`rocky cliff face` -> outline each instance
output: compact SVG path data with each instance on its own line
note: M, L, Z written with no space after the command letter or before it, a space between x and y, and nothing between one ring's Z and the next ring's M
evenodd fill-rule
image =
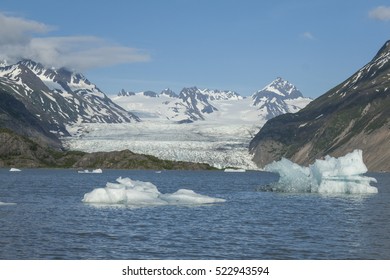
M44 123L35 115L28 110L23 103L7 92L0 88L0 129L9 129L23 136L28 137L41 144L45 144L49 146L59 148L61 144L57 137L50 132L50 127ZM2 148L5 148L5 145L9 142L4 142L0 141Z
M304 165L312 163L316 158L320 158L328 154L337 157L358 148L363 150L364 160L370 171L390 171L390 40L380 50L370 63L366 65L345 81L310 103L307 107L295 114L285 114L269 120L251 142L249 148L254 157L254 161L261 167L273 161L285 157Z

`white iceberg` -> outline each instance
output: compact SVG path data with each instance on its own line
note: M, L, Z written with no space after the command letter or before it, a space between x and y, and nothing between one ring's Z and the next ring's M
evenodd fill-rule
M354 151L342 157L336 158L327 155L323 160L317 159L314 164L307 167L303 167L284 158L282 160L266 165L264 169L266 171L278 173L280 177L279 181L262 189L283 192L303 192L326 193L341 193L352 194L377 193L378 189L370 185L371 182L377 182L375 178L369 177L362 175L368 171L366 165L364 164L361 150L354 150Z
M185 189L180 189L176 192L171 194L164 194L160 193L156 186L153 183L134 180L127 178L123 178L119 177L116 181L118 183L107 183L105 188L97 188L88 193L85 194L82 200L84 203L113 205L121 205L137 207L167 205L193 205L210 204L224 202L226 200L219 198L215 198L198 194L191 190Z
M228 168L224 169L224 172L246 172L246 170L244 169L239 169L231 168Z
M16 168L12 168L8 171L13 172L21 172L21 169Z

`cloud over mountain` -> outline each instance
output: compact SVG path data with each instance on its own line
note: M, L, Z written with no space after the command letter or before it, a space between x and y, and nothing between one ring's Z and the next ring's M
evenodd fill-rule
M369 17L373 19L384 21L390 21L390 6L378 6L370 11L369 13Z
M22 59L31 59L42 63L50 67L64 67L82 70L118 64L138 62L146 62L151 59L149 54L138 49L116 44L105 39L93 36L63 36L59 37L47 36L55 28L46 24L31 20L7 15L0 12L0 48L1 58L13 62Z

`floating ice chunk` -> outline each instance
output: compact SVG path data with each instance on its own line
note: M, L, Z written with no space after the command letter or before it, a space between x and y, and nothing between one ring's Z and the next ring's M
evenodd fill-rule
M103 173L102 169L98 168L100 169L95 169L91 171L87 170L82 170L78 171L78 173L84 174L88 173L86 174L92 173L96 174L99 173L97 174Z
M217 203L226 201L224 199L216 198L198 194L191 190L181 189L172 194L164 194L160 193L156 186L153 183L134 180L127 178L123 178L119 177L116 181L118 183L107 183L105 188L97 188L88 193L85 194L82 201L86 203L99 204L122 205L139 207L144 206L173 205L193 205Z
M231 168L228 168L224 169L224 172L246 172L246 170L244 169L237 169Z
M336 177L339 176L349 176L363 174L368 171L366 166L363 161L362 152L361 150L354 150L354 151L342 157L336 158L326 156L324 160L316 160L314 164L310 167L315 176L320 182L322 178Z
M16 203L11 203L1 202L0 200L0 206L12 205L16 205Z
M283 157L280 161L274 162L265 166L265 170L270 172L279 173L280 178L278 182L270 186L269 190L275 191L292 192L310 192L311 186L311 182L312 178L310 176L310 169L306 167L303 167Z
M377 188L370 185L371 182L376 182L375 178L360 175L367 172L367 168L363 161L362 150L354 150L354 151L342 157L336 158L326 156L324 160L317 159L314 164L307 167L300 166L284 158L280 161L274 162L265 166L265 170L271 172L279 173L280 177L279 181L267 187L266 190L286 192L307 192L330 193L348 193L352 194L373 193L378 193Z
M21 172L21 169L16 168L12 168L8 171L13 172Z
M223 199L210 197L205 195L198 194L191 190L185 189L180 189L174 193L170 194L164 194L160 195L160 198L170 204L184 204L188 205L197 204L211 204L226 201Z

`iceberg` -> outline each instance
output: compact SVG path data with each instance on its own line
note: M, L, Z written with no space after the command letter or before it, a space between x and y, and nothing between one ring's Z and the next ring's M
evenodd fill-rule
M13 172L21 172L21 169L16 168L12 168L8 171Z
M259 188L263 190L285 192L306 192L336 194L334 193L354 194L377 193L378 189L370 185L373 181L375 184L377 179L361 175L369 171L363 161L362 150L354 150L354 151L339 158L335 158L328 155L323 159L317 159L314 164L307 167L303 167L284 158L279 161L274 162L265 166L264 170L271 172L278 173L280 177L279 181L268 186Z
M225 199L209 197L209 196L198 194L191 190L185 189L180 189L174 193L170 194L166 194L160 193L157 187L150 182L145 182L119 177L116 181L117 183L108 182L105 188L97 188L88 193L85 194L82 202L86 203L104 205L121 205L133 207L158 206L169 205L194 205L211 204L225 202Z
M224 172L246 172L246 170L244 169L239 169L231 168L228 168L224 169Z

